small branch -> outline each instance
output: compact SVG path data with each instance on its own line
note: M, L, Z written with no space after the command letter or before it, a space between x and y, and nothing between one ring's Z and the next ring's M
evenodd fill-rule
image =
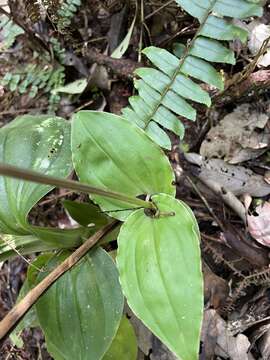
M144 19L145 20L149 19L151 17L157 13L158 13L162 10L169 5L174 2L174 0L170 0L168 1L164 4L155 10L151 13L147 15Z
M48 51L48 50L44 43L33 33L31 32L25 24L16 17L16 18L11 14L6 11L3 7L0 7L0 14L4 15L7 17L17 25L22 28L25 32L25 33L29 40L33 45L33 50L37 50L37 49L42 52L46 51L47 53Z
M109 232L115 228L119 221L114 221L99 230L85 242L62 263L58 266L33 289L29 291L27 295L16 305L12 309L5 317L0 323L0 340L3 340L37 301L44 292L61 276L70 269L103 237Z
M196 185L188 175L186 175L186 178L203 202L211 215L215 220L216 222L222 230L223 231L225 231L224 227L222 223L216 215L215 213L204 196L202 194Z
M134 75L133 74L136 69L142 66L142 64L126 59L117 59L111 58L111 57L98 52L92 49L88 49L86 52L86 59L93 63L97 63L99 65L103 65L111 69L113 73L114 73L120 77L125 78L132 79Z
M270 70L259 70L249 75L249 77L245 79L241 82L236 82L236 84L231 84L225 92L221 94L217 94L217 95L213 97L213 103L218 106L223 106L228 103L234 102L246 95L252 91L256 91L269 88L270 84Z
M55 177L44 175L40 173L26 169L22 169L18 167L6 164L0 163L0 175L6 176L19 179L42 184L63 188L89 194L94 194L99 195L110 198L116 199L120 201L126 202L133 205L151 209L156 210L155 206L152 202L139 199L135 197L131 197L125 194L103 189L98 188L81 183L77 181L62 179Z
M221 197L224 202L225 203L240 217L242 221L246 224L246 211L244 206L238 198L231 192L222 187L221 185L216 182L207 179L203 179L199 176L197 177L210 189L217 195Z

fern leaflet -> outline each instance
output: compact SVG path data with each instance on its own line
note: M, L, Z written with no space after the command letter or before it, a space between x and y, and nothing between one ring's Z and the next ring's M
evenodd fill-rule
M181 116L193 121L196 119L196 110L188 101L200 103L210 106L211 100L208 93L201 88L193 79L212 85L221 90L224 86L222 76L210 63L220 63L235 64L235 59L233 51L224 46L220 41L227 41L239 38L242 42L246 41L247 35L246 31L236 26L232 22L233 18L241 19L251 16L262 16L262 7L251 0L175 0L179 5L191 15L199 20L200 26L194 37L184 50L180 59L166 50L151 46L142 51L156 68L139 68L135 73L141 78L135 81L135 86L138 91L138 95L129 98L130 107L126 107L122 111L124 117L135 123L141 128L156 142L164 148L171 149L170 138L160 126L169 129L182 139L184 135L184 127L177 116Z

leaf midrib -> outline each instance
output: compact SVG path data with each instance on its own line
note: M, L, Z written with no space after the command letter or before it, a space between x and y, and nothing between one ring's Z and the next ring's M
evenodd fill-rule
M159 102L157 104L151 113L147 118L145 122L145 126L142 128L146 131L148 127L150 122L151 121L158 110L159 107L161 106L164 99L167 94L172 88L177 76L180 72L182 66L183 66L184 62L189 55L190 55L190 51L194 44L205 24L208 18L212 13L215 5L218 0L214 0L211 4L210 8L206 14L203 18L197 31L195 35L188 46L187 47L183 56L180 60L179 64L174 73L171 79L169 84L166 87L161 95Z

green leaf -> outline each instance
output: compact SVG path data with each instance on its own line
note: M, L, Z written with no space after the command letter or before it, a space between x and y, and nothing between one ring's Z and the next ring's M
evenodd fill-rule
M58 279L47 291L36 304L39 322L45 334L46 342L48 350L55 360L83 360L87 359L98 360L103 356L109 347L116 333L122 316L123 304L123 297L118 279L118 273L114 263L110 256L101 248L97 248L89 253L74 267ZM63 260L63 256L58 259L53 259L49 265L55 267L55 261ZM41 280L47 273L37 278Z
M152 122L156 121L160 126L161 122L156 117L161 107L165 107L167 111L172 114L174 125L168 125L169 121L163 121L162 126L169 130L174 131L175 127L175 115L180 115L194 121L196 117L196 112L192 105L188 104L184 99L190 100L210 106L211 102L209 95L195 82L191 78L199 80L223 90L224 86L221 74L217 72L210 62L235 64L235 57L233 52L219 41L239 39L244 42L247 38L247 32L232 24L233 18L241 18L251 16L258 16L262 14L262 6L256 3L243 0L175 0L179 5L190 14L198 19L201 24L193 40L185 44L173 44L174 55L167 50L151 46L141 51L157 69L145 68L138 69L134 72L144 81L135 81L135 86L138 90L140 96L133 96L130 100L130 108L122 109L123 116L140 127L156 142L163 147L169 149L168 140L163 130Z
M49 261L53 258L54 254L52 253L44 253L36 258L27 269L27 277L23 284L21 288L17 299L16 304L20 302L27 294L36 284L36 280L38 275L40 271L44 271L44 268ZM13 344L19 347L23 347L23 342L21 338L21 334L23 330L27 328L38 327L39 325L36 309L35 305L30 308L30 309L26 314L20 321L19 323L10 335L11 340Z
M217 0L214 7L213 12L220 14L218 15L226 16L234 18L243 19L252 16L261 16L263 15L263 11L262 6L255 4L253 4L247 1L243 0Z
M178 43L173 43L173 54L179 58L179 59L183 57L185 55L186 49L186 45L185 45L181 43L177 42Z
M136 9L134 17L132 22L126 35L122 41L119 45L113 52L111 55L112 58L120 59L124 54L128 48L130 41L134 28L137 16L137 2L136 5Z
M55 246L57 248L67 249L77 247L82 244L82 240L87 238L92 235L93 235L96 230L92 228L88 228L82 227L68 229L50 228L45 227L31 226L30 230L42 240L42 241Z
M0 18L0 29L1 44L0 46L2 51L8 49L12 46L15 41L17 36L24 33L24 30L12 21L5 15L1 15Z
M85 89L88 83L87 78L83 78L67 84L63 86L53 89L52 92L54 94L61 92L61 93L74 94L81 94Z
M189 75L197 79L204 81L204 82L214 86L221 90L223 90L224 86L223 80L221 75L216 71L214 67L207 62L196 57L192 56L188 56L184 62L182 68L183 73L187 75Z
M198 37L194 42L194 44L190 50L190 54L206 60L210 62L215 62L226 63L230 64L235 65L235 59L233 51L225 47L215 40L209 39L202 37Z
M146 48L142 51L144 55L146 55L149 60L159 69L170 77L172 77L177 70L180 62L180 60L175 56L166 50L152 46Z
M164 148L170 150L171 150L171 144L169 136L167 135L165 131L160 128L155 122L151 121L148 126L146 130L146 134L159 145Z
M17 256L19 252L22 255L29 254L37 252L47 251L56 249L56 246L46 243L42 241L37 237L33 235L27 235L21 236L6 234L0 234L0 262L4 261L14 256ZM16 248L17 252L14 250Z
M174 84L172 86L172 91L173 89L176 93L180 93L182 97L197 102L202 103L208 106L208 108L211 104L211 99L208 93L202 89L199 85L186 76L182 74L180 74L176 76Z
M166 108L162 106L160 106L154 117L154 120L159 124L170 130L180 137L180 139L183 139L185 131L184 125L182 123L177 117Z
M174 177L173 171L167 158L158 146L152 142L142 130L120 117L112 114L106 113L86 111L82 111L73 116L72 127L72 153L74 166L80 180L85 183L123 193L130 196L149 195L160 192L175 195L175 188L172 184ZM100 205L102 209L106 211L129 209L131 205L117 200L106 199L100 196L92 196L93 200ZM109 214L123 221L131 211L119 211Z
M46 272L47 271L47 267L50 261L54 263L56 262L53 260L55 256L57 256L55 253L51 252L44 252L44 253L38 256L31 264L28 268L27 271L27 280L29 288L29 290L33 288L37 285L37 280L39 275ZM66 250L66 254L70 254L67 252Z
M123 316L119 327L116 335L109 349L103 358L103 360L137 360L137 341L135 333L133 328L128 319L124 316Z
M214 16L209 16L205 23L203 27L200 31L199 34L207 37L212 38L219 40L234 40L238 38L244 43L247 39L248 34L247 31L241 28L234 25L231 21Z
M32 235L22 235L0 234L0 261L4 261L19 254L22 255L52 250L65 249L71 249L77 247L82 244L83 239L87 238L94 233L94 229L84 228L69 229L45 228L33 226L29 228L29 232L32 232Z
M70 146L70 127L68 122L63 119L46 115L32 116L26 115L17 118L7 125L0 129L0 162L2 162L28 169L35 170L48 175L56 175L59 177L67 177L71 171L72 168ZM0 231L4 233L23 235L29 233L29 226L27 222L27 216L32 207L47 193L54 187L14 179L5 177L0 177L0 200L1 204L0 213Z
M24 329L38 326L37 318L36 313L35 307L33 306L22 319L16 327L10 334L9 336L12 343L14 345L19 348L23 348L23 341L21 337L21 334ZM29 284L27 280L25 280L21 288L17 299L16 304L22 299L23 299L30 290Z
M81 203L73 201L67 200L63 200L63 204L65 208L73 219L81 225L86 226L90 224L94 224L95 226L100 227L105 225L109 222L109 218L105 214L100 211L100 208L93 204L89 202L90 203Z
M161 341L180 358L184 360L194 360L198 358L199 344L203 307L203 293L198 226L195 218L188 206L182 202L164 194L160 194L152 197L161 214L158 218L147 216L143 210L138 210L129 216L122 226L118 239L118 246L117 263L120 275L120 280L124 294L132 310ZM173 212L175 216L168 216L164 214Z
M253 16L262 16L262 6L250 3L244 0L214 0L216 1L208 0L203 0L199 2L196 0L176 0L177 3L187 12L194 17L198 18L200 22L211 12L215 13L221 16L226 16L239 19L248 17Z

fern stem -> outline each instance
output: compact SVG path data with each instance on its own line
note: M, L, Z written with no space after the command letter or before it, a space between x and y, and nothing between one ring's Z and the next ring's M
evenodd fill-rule
M42 174L31 170L18 168L18 167L6 164L0 163L0 175L37 183L63 188L89 194L94 194L110 198L129 203L137 207L141 207L156 210L155 205L150 201L146 201L139 199L135 197L131 197L125 194L103 189L94 187L77 181L63 179L55 177Z
M199 34L206 22L209 16L210 16L217 1L218 0L214 0L211 4L211 10L208 11L202 20L198 29L195 34L193 38L186 48L185 52L183 56L180 60L179 65L175 71L172 77L170 82L166 88L161 96L159 103L157 104L152 112L146 121L145 125L142 129L146 130L150 122L157 111L163 100L175 81L177 76L179 73L184 62L189 55L191 49Z

